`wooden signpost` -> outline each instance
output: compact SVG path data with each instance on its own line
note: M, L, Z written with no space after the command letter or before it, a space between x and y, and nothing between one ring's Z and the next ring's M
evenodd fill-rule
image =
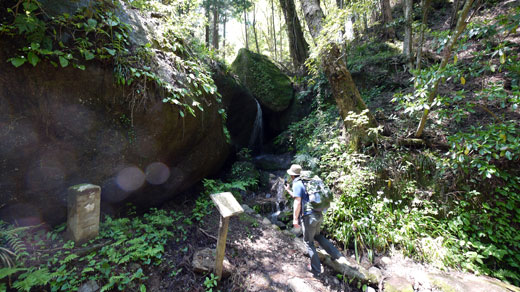
M222 275L223 263L225 252L227 233L229 224L229 220L231 216L237 215L245 211L243 209L230 192L225 192L223 193L211 194L210 196L219 211L220 215L220 222L219 227L215 263L215 274L220 281Z

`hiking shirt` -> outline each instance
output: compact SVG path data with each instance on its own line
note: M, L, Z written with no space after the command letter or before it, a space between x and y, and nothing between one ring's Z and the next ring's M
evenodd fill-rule
M301 199L302 206L301 207L301 211L299 211L303 214L300 216L308 215L312 213L312 210L305 210L310 208L305 208L304 209L309 201L309 197L305 189L305 187L303 183L300 178L296 178L293 182L292 186L293 194L294 197L300 197Z

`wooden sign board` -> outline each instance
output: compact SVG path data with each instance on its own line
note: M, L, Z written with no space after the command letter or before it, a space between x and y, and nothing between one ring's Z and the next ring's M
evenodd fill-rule
M227 218L245 212L241 206L232 194L231 192L222 192L224 193L211 194L210 196L220 213L223 218Z

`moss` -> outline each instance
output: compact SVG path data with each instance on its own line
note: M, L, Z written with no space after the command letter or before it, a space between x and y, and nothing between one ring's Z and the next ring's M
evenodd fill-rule
M456 292L455 288L452 287L447 283L443 281L436 279L434 279L432 283L433 283L433 285L441 290L441 291L446 292Z
M289 106L293 96L293 90L290 79L284 74L265 56L251 52L245 49L241 49L232 65L233 72L238 75L242 83L247 86L263 106L275 112L279 112L284 110Z

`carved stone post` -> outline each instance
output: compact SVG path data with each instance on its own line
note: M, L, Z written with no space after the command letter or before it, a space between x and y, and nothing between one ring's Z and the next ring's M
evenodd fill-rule
M99 231L100 211L100 198L101 188L98 186L90 184L81 184L73 186L68 189L68 209L67 232L68 236L77 243L82 243L94 238L98 235Z

